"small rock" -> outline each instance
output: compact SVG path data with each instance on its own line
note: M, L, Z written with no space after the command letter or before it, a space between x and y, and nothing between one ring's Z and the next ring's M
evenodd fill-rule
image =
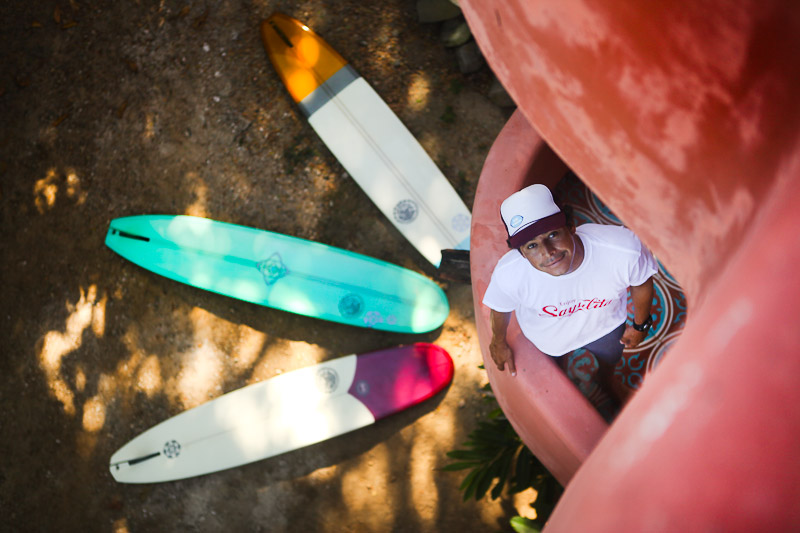
M496 105L500 107L515 107L516 104L498 79L495 76L488 91L488 98Z
M417 0L417 11L420 23L430 23L442 21L457 17L461 14L460 9L448 0Z
M484 59L478 46L474 39L465 44L456 48L456 56L460 72L466 74L472 73L477 71L484 65Z
M470 39L472 34L463 16L447 20L442 24L441 35L441 40L445 47L455 47L463 45Z

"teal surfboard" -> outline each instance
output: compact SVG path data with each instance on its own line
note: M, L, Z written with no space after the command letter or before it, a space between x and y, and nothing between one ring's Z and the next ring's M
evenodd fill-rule
M410 270L376 259L319 243L262 230L190 216L142 215L111 220L105 244L125 258L150 271L189 285L250 302L303 315L357 326L404 333L423 333L438 328L448 316L449 308L445 293L431 280Z

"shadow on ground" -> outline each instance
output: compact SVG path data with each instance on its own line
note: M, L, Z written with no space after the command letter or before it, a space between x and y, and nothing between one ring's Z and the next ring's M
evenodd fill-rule
M412 130L470 206L484 157L507 115L483 97L489 74L459 75L452 54L439 44L436 26L416 23L413 2L229 1L209 3L166 1L53 0L41 2L4 1L0 114L3 291L0 298L3 346L0 425L3 429L0 498L4 527L17 531L487 531L504 529L515 512L509 500L461 503L460 474L440 472L446 452L463 442L482 410L477 390L484 381L468 285L444 285L453 311L443 327L430 335L408 336L363 330L291 315L206 293L153 275L115 255L102 244L110 219L134 214L193 214L316 240L405 266L430 276L434 272L369 201L330 154L294 106L268 62L258 34L259 21L277 9L305 21L347 57ZM181 411L242 386L327 359L417 341L435 342L449 351L456 363L456 379L449 389L427 403L358 432L262 462L208 476L160 485L119 485L107 471L110 454L141 431Z

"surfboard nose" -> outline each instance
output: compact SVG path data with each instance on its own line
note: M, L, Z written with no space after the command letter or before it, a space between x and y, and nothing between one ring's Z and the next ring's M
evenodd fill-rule
M347 64L346 60L309 28L299 21L281 13L274 13L261 23L261 37L269 58L296 103L301 101Z
M437 392L441 391L452 381L454 374L454 363L447 351L437 345L425 343L419 343L415 345L418 350L422 351L425 355L427 367L429 371L431 387Z

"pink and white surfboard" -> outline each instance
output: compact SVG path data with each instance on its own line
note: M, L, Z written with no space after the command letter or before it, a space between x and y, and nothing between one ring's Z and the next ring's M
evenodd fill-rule
M369 425L380 419L422 402L440 392L452 381L454 366L448 353L436 345L419 343L358 355L350 355L284 374L234 391L171 418L149 429L120 448L110 459L110 470L116 481L127 483L148 483L170 481L216 472L301 448Z

